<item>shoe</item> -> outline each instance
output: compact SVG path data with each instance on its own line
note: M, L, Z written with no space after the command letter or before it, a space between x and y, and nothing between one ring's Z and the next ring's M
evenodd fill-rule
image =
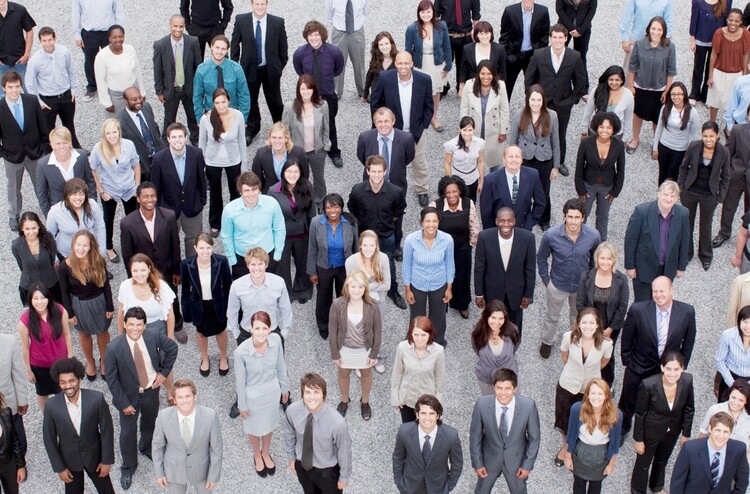
M467 310L463 310L459 311L460 314L463 319L468 319L469 317L469 311Z
M564 465L564 460L561 459L556 455L554 459L554 463L556 467L563 467Z
M441 133L444 131L444 127L442 124L438 124L436 127L433 122L432 124L431 124L434 129L435 130L440 133Z
M264 465L266 469L268 475L272 476L275 474L276 470L276 468L275 463L273 459L269 454L269 457L274 464L274 466L272 467L268 467L266 464L264 458L263 461Z
M702 262L702 266L704 270L704 271L708 271L712 263L712 261L708 260L710 261L706 261Z
M222 369L220 366L218 372L221 377L225 377L229 372L229 367Z
M150 460L153 461L152 459L152 455L150 451L143 450L139 450L139 452Z
M257 470L257 466L255 470L256 471L257 475L263 478L267 477L268 473L268 470L266 466L265 465L265 461L264 463L262 459L263 467L261 470Z
M199 372L202 377L208 377L210 374L210 360L209 362L208 369L204 370L199 366Z
M342 168L344 165L343 161L341 157L342 156L335 156L330 158L334 166L338 168Z
M548 359L550 357L551 351L551 345L549 345L542 343L540 347L539 352L540 356L544 359Z
M92 91L87 91L82 98L84 102L89 102L93 101L95 96L96 96L97 92L96 90Z
M175 339L181 344L185 345L188 341L188 337L187 333L184 328L174 332Z
M426 194L418 194L418 200L421 207L426 207L429 203L429 196Z
M719 247L729 239L720 235L716 235L713 239L712 242L712 246L713 248L717 248Z
M402 262L403 260L403 250L399 247L398 247L394 250L393 257L394 261L398 262Z
M114 249L113 248L113 252L115 252L115 256L111 258L110 259L108 254L107 253L108 260L113 263L115 263L115 264L120 262L120 257Z
M302 297L298 299L298 303L302 305L306 304L309 300L308 298Z
M548 224L540 224L540 227L544 233L550 229L550 225Z
M110 281L114 279L114 276L111 272L107 271L107 277L109 281L110 279Z
M211 229L210 234L212 238L218 238L220 234L220 230L215 229Z
M562 162L559 166L558 171L560 175L564 177L568 177L570 174L570 172L567 166L563 163Z
M361 412L362 418L366 421L370 420L372 416L372 412L369 403L365 403L361 402Z
M281 402L281 398L280 400L280 404L283 411L285 413L288 407L293 401L291 393L290 393L286 403Z
M329 334L327 330L325 331L319 330L319 334L320 336L323 340L327 340Z
M355 375L359 378L361 378L361 373L360 369L355 369Z
M627 145L625 150L628 155L632 155L637 151L639 144L639 143L635 145L637 146L631 147L629 144Z
M9 223L10 229L14 232L18 232L19 230L19 222L18 218L14 217L10 217L12 218L9 218Z
M341 401L337 407L337 411L341 414L342 417L345 417L347 412L349 401L345 402Z
M245 141L246 139L246 145L249 146L251 145L255 137L254 135L246 135Z
M229 413L229 417L233 419L237 418L240 414L238 407L238 404L235 400L235 402L230 409Z
M132 484L132 473L123 473L125 472L121 473L120 483L123 490L128 490Z
M376 363L374 367L375 371L381 374L385 372L385 367L383 362L383 358L379 357L378 356Z
M407 304L401 295L396 291L388 291L387 294L388 298L390 298L396 306L403 310L407 309Z
M97 374L95 373L92 375L86 374L87 379L91 382L95 381L97 377Z

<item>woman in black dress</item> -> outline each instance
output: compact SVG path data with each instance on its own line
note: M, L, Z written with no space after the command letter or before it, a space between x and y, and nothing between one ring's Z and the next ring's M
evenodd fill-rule
M368 103L371 90L377 83L380 73L385 70L391 70L395 69L395 60L398 50L395 42L390 33L385 30L377 34L371 45L370 53L371 55L370 64L366 75L365 84L361 98L361 102Z

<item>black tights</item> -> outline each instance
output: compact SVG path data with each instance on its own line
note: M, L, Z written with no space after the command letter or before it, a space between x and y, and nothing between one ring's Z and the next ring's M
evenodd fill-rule
M602 481L590 481L586 480L574 475L574 479L573 494L601 494ZM587 483L588 485L588 491L587 488Z

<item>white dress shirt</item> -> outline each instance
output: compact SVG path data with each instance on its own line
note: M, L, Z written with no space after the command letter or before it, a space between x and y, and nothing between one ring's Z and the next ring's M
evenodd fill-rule
M426 436L429 435L430 437L430 445L433 450L435 446L435 441L437 434L439 425L432 430L429 434L423 430L421 426L418 426L419 442L420 451L423 448L425 441Z
M194 435L195 423L196 414L196 410L194 407L192 411L189 415L183 415L181 411L180 412L178 408L178 418L180 434L182 433L183 424L185 420L189 420L188 425L190 432L191 439Z
M336 30L341 31L346 31L346 10L347 0L326 0L326 6L328 19ZM367 0L352 0L353 12L354 32L362 28L368 11L368 7Z
M560 68L565 54L565 50L564 47L559 57L555 54L553 49L551 47L550 49L551 59L554 71L557 73L558 72Z
M510 238L506 240L498 233L499 248L501 253L501 259L506 270L508 267L513 241L514 235L512 234Z
M496 421L499 430L501 417L503 413L503 407L507 407L505 414L507 429L506 434L510 435L509 434L514 414L515 404L515 397L513 397L511 401L506 405L502 405L496 398L495 403L495 409Z
M410 118L413 84L413 73L407 81L403 81L397 76L398 84L399 96L401 107L401 111L403 123L403 131L410 131Z
M48 162L48 166L55 166L60 172L63 178L66 182L74 177L74 166L77 160L80 155L75 149L72 149L68 169L66 170L59 162L56 157L54 153L50 154Z
M65 401L67 410L71 421L76 431L76 433L80 435L80 430L82 414L82 393L79 391L77 403L72 403L64 393L63 394Z

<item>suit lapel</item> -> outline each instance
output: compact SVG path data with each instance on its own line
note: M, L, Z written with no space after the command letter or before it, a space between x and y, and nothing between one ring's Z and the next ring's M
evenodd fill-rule
M133 357L127 338L128 338L127 334L123 334L123 343L122 352L124 355L124 360L127 366L131 372L135 379L135 382L139 382L138 380L138 376Z
M652 244L655 252L654 252L658 259L660 247L660 239L659 216L661 214L656 203L654 203L651 210L647 215L647 219L649 231L650 235L652 239ZM652 214L655 209L656 215Z
M710 460L708 456L708 449L707 444L708 438L698 450L699 463L703 466L704 472L708 480L708 485L712 485L712 480L710 464ZM725 466L727 463L725 460Z
M499 430L499 424L498 424L495 412L495 406L496 398L494 398L485 402L485 413L488 418L488 423L492 423L493 434L497 437L500 442L504 444L501 436Z

